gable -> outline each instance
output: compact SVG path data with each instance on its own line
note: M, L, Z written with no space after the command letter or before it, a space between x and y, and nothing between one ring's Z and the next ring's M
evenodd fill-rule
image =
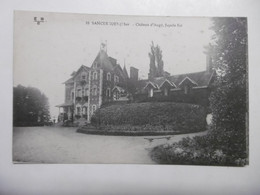
M161 88L165 87L168 88L176 88L176 85L168 80L169 79L165 79L165 81L158 87Z
M187 85L190 86L198 86L198 84L194 81L188 77L186 77L179 83L179 87L182 87Z

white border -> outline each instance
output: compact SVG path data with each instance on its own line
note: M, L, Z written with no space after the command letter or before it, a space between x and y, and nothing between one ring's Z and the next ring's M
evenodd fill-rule
M260 163L259 142L260 134L259 115L260 109L259 105L260 95L259 85L260 61L260 46L259 42L260 22L260 1L254 0L210 0L199 0L195 1L189 0L165 0L161 1L149 0L127 0L123 1L115 0L106 1L102 0L77 0L73 1L67 0L2 0L0 4L0 70L0 82L4 89L1 90L0 100L1 104L0 115L1 126L0 131L0 194L83 194L199 194L260 194ZM250 141L250 165L244 168L190 166L130 165L42 165L12 165L12 81L13 23L13 10L21 10L42 11L97 14L136 15L191 16L248 16L249 34L249 70L250 84L249 88L250 116L249 127Z

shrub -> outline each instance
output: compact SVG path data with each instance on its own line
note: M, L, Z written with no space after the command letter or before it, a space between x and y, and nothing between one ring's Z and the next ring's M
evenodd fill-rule
M216 148L214 144L209 143L213 141L211 135L206 135L204 136L197 136L193 138L188 137L183 139L177 143L161 145L156 147L151 151L151 155L152 159L159 163L166 164L182 164L203 165L207 165L230 166L243 166L247 164L247 159L238 158L232 155L229 155L225 149Z
M164 130L181 131L185 132L190 131L200 131L205 130L206 120L206 109L201 106L190 104L179 103L163 102L154 102L152 103L135 103L120 105L113 105L99 109L95 113L91 120L92 125L107 128L112 125L113 126L127 125L131 130L136 129L151 130Z

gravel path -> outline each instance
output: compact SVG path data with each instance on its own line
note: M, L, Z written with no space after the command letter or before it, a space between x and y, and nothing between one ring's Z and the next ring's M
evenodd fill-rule
M91 135L76 133L76 128L52 127L15 127L13 135L13 161L17 163L23 162L24 163L99 163L138 164L154 164L154 163L149 156L150 149L158 145L166 143L172 143L178 141L184 137L205 134L206 132L182 135L160 136L115 136Z

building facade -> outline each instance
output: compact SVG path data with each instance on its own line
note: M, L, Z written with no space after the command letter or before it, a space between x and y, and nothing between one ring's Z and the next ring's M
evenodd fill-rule
M73 121L80 118L84 118L89 122L91 117L96 110L103 104L115 101L127 101L129 95L127 91L127 82L129 78L125 67L122 69L120 65L117 62L117 60L107 55L106 45L102 44L99 52L95 59L90 67L83 65L75 72L71 73L71 78L64 82L65 86L65 102L62 104L56 106L63 110L61 114L63 120L69 120Z

